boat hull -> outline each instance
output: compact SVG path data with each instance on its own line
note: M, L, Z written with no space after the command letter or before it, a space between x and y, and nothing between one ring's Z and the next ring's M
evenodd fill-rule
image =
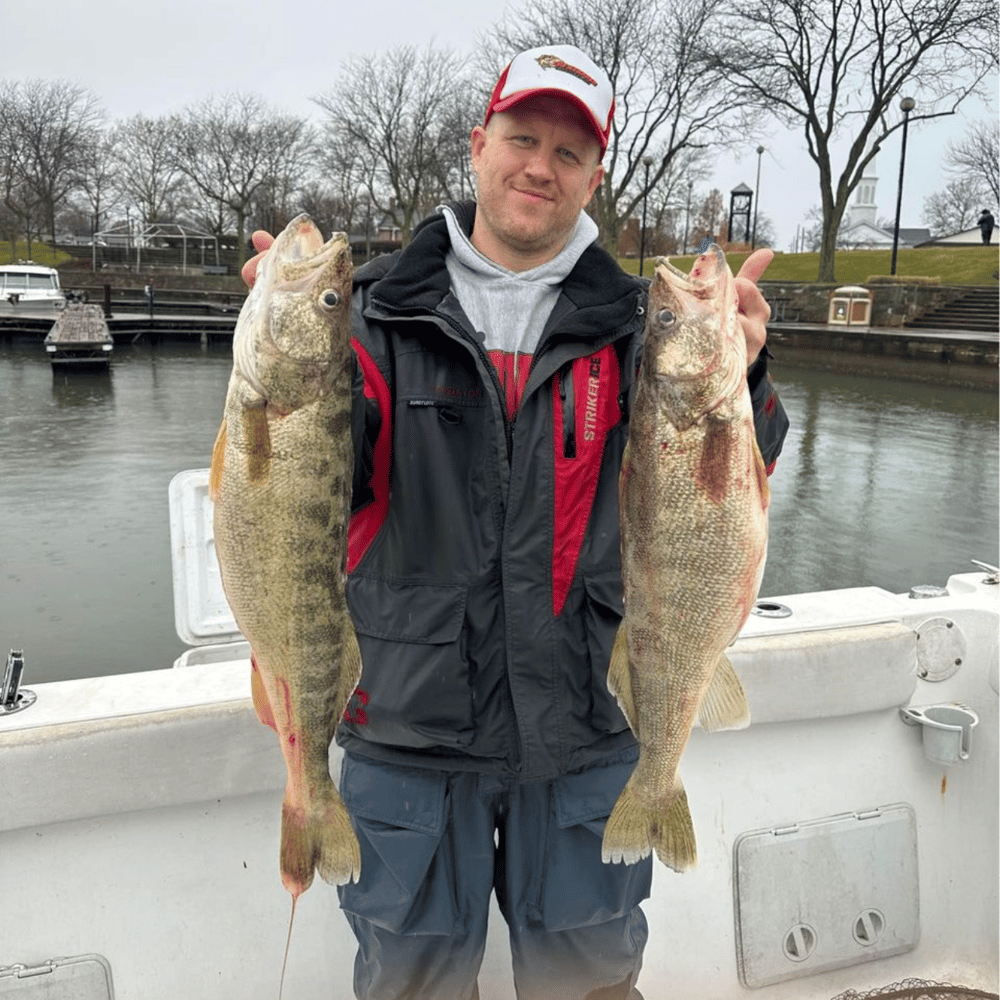
M870 587L776 598L793 611L790 619L752 619L731 651L755 719L744 731L710 734L695 730L681 766L700 846L698 867L681 876L656 865L651 899L644 906L651 930L639 986L646 995L692 1000L758 997L764 1000L829 1000L851 988L859 994L905 980L948 982L996 992L998 985L997 662L998 590L979 573L952 577L947 596L920 601ZM290 904L278 878L278 822L285 771L271 734L252 714L248 661L238 658L198 665L33 686L37 703L0 721L0 853L7 871L0 914L0 965L40 963L55 956L100 954L111 964L117 996L162 1000L188 995L227 1000L276 992ZM844 868L835 898L858 899L884 917L883 931L906 937L895 955L857 943L848 964L831 968L829 952L787 956L785 929L768 936L768 920L782 928L782 905L801 891L795 918L826 942L826 927L858 916L791 884L779 865L748 870L741 848L797 830L827 859L839 856L838 829L877 813L888 817L877 851L847 849L862 874ZM333 889L318 884L299 901L284 993L303 1000L351 999L354 943ZM901 719L900 708L944 703L968 705L978 716L967 759L948 764L927 758L920 729ZM513 1000L503 919L495 905L479 991L495 1000ZM749 873L773 881L774 912L762 915L740 897ZM916 898L916 932L904 934L895 899L912 870ZM868 889L873 872L883 888Z

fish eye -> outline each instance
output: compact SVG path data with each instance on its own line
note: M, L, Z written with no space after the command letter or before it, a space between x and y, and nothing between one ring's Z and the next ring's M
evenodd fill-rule
M670 309L661 309L656 315L656 323L663 325L672 325L675 321L675 315Z
M340 296L334 289L327 289L320 295L320 302L322 306L328 309L334 309L340 302Z

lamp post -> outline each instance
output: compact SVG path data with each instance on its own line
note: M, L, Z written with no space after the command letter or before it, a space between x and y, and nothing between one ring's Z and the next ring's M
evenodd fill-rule
M649 185L649 171L653 161L652 156L647 155L642 158L642 162L645 168L643 199L642 224L640 236L640 241L639 276L643 277L645 246L647 200Z
M693 186L693 181L688 181L688 192L686 210L684 238L683 245L682 254L687 255L687 250L691 205Z
M909 115L917 103L910 97L903 97L900 102L900 107L903 112L904 117L901 147L898 188L892 252L891 259L890 275L895 275L896 271L900 218L907 137Z
M752 234L751 241L751 252L755 249L757 222L759 203L759 190L762 153L765 151L765 147L759 144L756 149L758 160L755 190L754 197L754 213Z

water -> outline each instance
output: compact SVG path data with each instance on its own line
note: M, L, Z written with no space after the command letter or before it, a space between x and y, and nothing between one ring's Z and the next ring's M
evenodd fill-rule
M761 594L771 596L858 586L878 586L897 593L921 583L944 584L953 572L973 572L971 558L998 565L999 446L997 393L872 377L848 376L775 366L773 378L792 423L774 474L771 478L770 544Z
M0 648L24 648L27 680L35 682L168 667L185 649L174 630L167 487L177 471L208 466L231 364L228 347L175 344L117 348L110 373L53 375L39 343L0 344ZM776 383L793 425L772 481L771 543L762 596L869 585L903 593L916 583L945 583L951 573L968 571L970 557L996 563L998 546L998 403L996 394L882 379L818 374L790 368L776 371Z

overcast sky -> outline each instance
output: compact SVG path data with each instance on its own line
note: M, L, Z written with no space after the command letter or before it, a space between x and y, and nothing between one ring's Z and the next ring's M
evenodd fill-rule
M120 0L89 0L85 3L48 5L6 3L0 21L0 79L66 79L94 90L111 118L170 113L219 92L253 91L277 108L316 119L320 111L309 98L330 89L343 59L404 44L448 46L465 55L474 51L478 36L507 8L471 0L436 0L432 5L408 0L359 0L353 3L282 0L174 0L161 4L142 4ZM717 186L725 195L740 183L756 187L757 145L763 145L758 210L773 220L778 236L777 249L788 250L809 209L819 204L816 169L806 154L803 134L748 136L745 155L721 154L711 183L696 186L695 192ZM997 112L978 100L959 115L911 126L908 140L901 227L921 226L924 199L948 183L941 160L948 139L962 135L971 122ZM894 217L899 165L899 135L887 141L876 165L878 217Z

